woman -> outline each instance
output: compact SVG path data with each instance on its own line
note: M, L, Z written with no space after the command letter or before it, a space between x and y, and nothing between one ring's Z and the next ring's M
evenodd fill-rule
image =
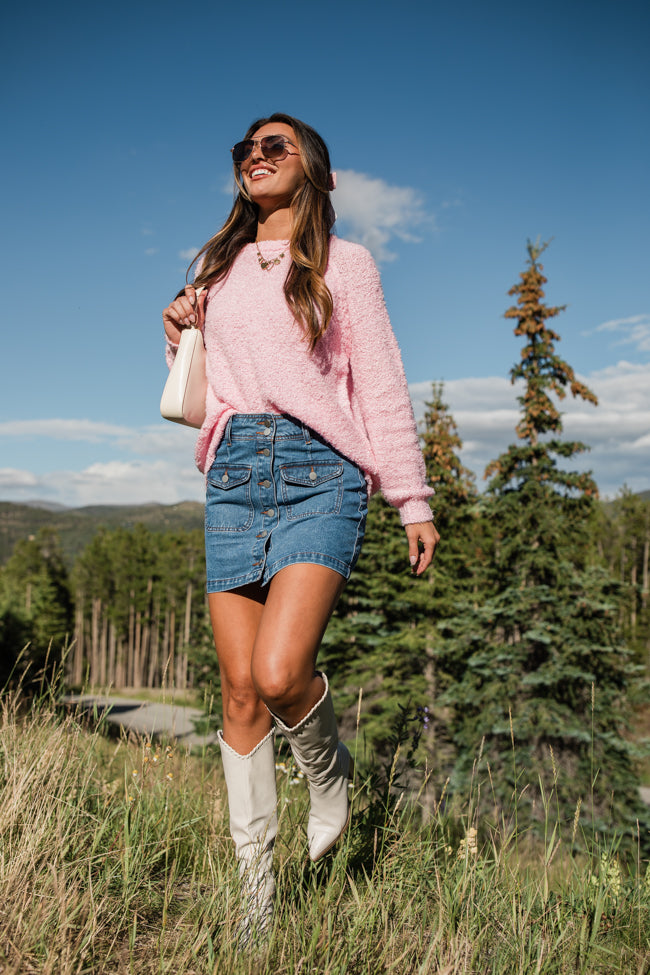
M223 730L219 735L228 792L231 832L235 841L245 905L244 930L265 929L271 916L273 895L272 852L277 827L273 724L281 728L310 787L308 839L311 858L316 861L334 846L348 822L349 750L340 742L326 676L314 669L321 638L358 555L364 530L367 494L378 488L399 511L406 530L411 570L420 576L430 563L438 538L427 499L430 495L400 355L387 317L377 270L367 250L330 235L335 218L329 194L334 182L326 145L312 128L289 116L278 114L254 122L232 152L238 194L225 226L201 249L194 282L162 313L171 359L183 328L198 322L204 328L208 376L207 415L197 442L197 464L207 474L206 549L208 598L222 682Z

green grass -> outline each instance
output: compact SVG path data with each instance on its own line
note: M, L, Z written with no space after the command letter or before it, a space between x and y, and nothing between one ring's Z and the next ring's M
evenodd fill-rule
M371 776L356 781L352 824L334 857L316 868L307 861L304 829L307 812L305 785L279 769L280 829L275 858L278 886L276 914L269 944L253 953L238 953L233 938L238 919L233 850L227 827L227 803L218 755L210 749L192 757L170 745L124 739L114 742L81 727L72 716L62 716L47 697L27 708L11 695L3 696L0 725L0 970L4 973L68 975L274 973L338 975L429 973L647 973L650 969L650 877L642 861L624 868L613 850L578 850L570 823L565 836L549 815L546 841L538 844L506 823L474 822L470 795L462 813L452 813L438 797L424 825L419 802L385 801Z

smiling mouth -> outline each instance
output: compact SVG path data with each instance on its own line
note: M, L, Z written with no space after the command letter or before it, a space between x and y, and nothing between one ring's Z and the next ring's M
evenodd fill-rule
M252 178L264 176L268 176L273 175L272 171L265 168L259 167L251 170L250 177Z

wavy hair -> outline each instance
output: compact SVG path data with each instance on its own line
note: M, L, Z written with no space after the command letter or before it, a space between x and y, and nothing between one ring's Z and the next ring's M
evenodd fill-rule
M335 221L335 213L329 196L330 158L326 143L313 128L297 119L281 112L253 121L243 139L250 139L257 130L268 123L279 122L291 126L295 134L306 178L303 184L297 189L291 202L293 217L290 246L291 266L284 284L285 297L294 316L302 325L312 351L329 325L333 310L332 297L324 279L328 258L330 233ZM194 284L208 286L225 278L243 247L257 238L258 207L247 194L238 165L234 164L235 183L238 191L230 214L223 226L203 247L188 269L188 275L196 261L203 259Z

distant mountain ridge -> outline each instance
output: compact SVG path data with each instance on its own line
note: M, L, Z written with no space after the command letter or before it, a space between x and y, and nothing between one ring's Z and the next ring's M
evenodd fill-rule
M141 505L94 505L75 508L68 508L46 502L31 501L26 503L0 502L0 565L5 563L11 554L17 541L35 535L40 528L50 528L57 532L67 561L70 566L77 555L85 548L99 528L104 527L108 529L131 528L139 522L152 531L186 531L203 529L204 504L189 501L171 505L152 503Z
M152 531L178 531L203 530L204 506L199 502L185 501L170 506L153 502L141 505L94 505L72 508L46 501L32 500L22 503L0 501L0 565L4 564L10 556L17 541L34 535L41 527L49 527L57 532L67 561L70 566L76 557L90 541L99 528L131 528L139 522ZM640 500L650 501L650 490L638 492ZM606 505L616 503L607 500Z

